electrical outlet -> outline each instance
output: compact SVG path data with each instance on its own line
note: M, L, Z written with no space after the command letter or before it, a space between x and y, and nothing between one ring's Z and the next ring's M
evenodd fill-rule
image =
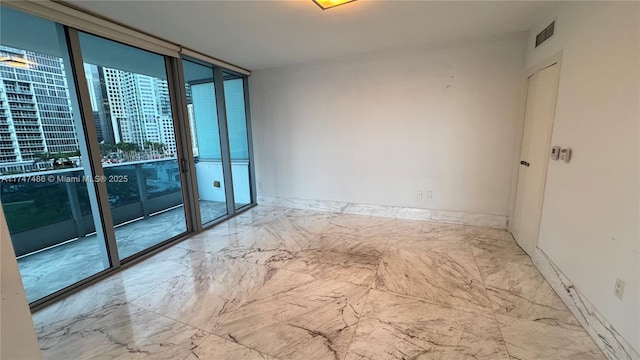
M620 299L622 300L622 298L624 291L625 283L624 281L620 279L616 279L616 280L614 288L614 295Z
M432 191L427 191L426 195L427 199L427 200L431 200L433 199L433 195Z
M422 199L423 195L422 191L417 191L416 196L418 199Z

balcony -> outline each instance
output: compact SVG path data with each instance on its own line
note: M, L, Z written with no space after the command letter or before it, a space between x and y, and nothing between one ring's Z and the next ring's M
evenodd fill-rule
M37 117L37 114L35 110L30 111L30 112L23 110L13 110L12 108L12 117L17 118L26 118L30 119L34 117Z
M24 94L31 94L31 91L28 89L12 88L8 88L7 86L6 91L7 93Z
M20 141L38 141L42 142L43 138L40 136L17 136L17 139Z
M15 123L14 122L15 127L15 131L17 135L17 136L21 136L21 134L30 134L34 136L37 136L41 134L37 125L32 125L28 127L26 126L28 125L15 125Z
M30 104L34 104L34 102L33 98L30 97L20 98L15 97L7 96L7 99L12 102L23 103Z
M22 110L31 111L35 112L36 110L34 106L26 106L21 104L15 103L16 104L10 103L9 105L10 109L15 110Z
M81 181L67 181L63 179L82 179L84 172L82 168L44 171L18 175L0 176L0 194L28 299L31 302L96 273L104 269L100 238L96 235L91 206L88 199L87 184ZM176 228L184 225L184 209L177 160L173 159L144 160L119 164L103 164L106 176L127 176L128 182L107 183L107 187L119 254L123 258L148 248L171 237ZM226 214L226 202L200 200L201 211L215 214L213 219ZM56 181L38 182L16 181L23 175L54 177Z

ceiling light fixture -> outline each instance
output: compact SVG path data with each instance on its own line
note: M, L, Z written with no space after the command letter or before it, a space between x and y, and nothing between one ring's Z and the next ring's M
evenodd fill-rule
M357 0L313 0L322 10L326 10L334 7L356 1Z

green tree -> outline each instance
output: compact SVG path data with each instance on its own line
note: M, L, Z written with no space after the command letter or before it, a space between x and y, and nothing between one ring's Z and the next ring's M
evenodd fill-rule
M102 156L107 156L108 154L117 150L115 145L110 144L106 143L102 143L101 145L100 143L100 151Z
M118 142L120 143L116 144L116 149L124 153L125 154L125 158L130 161L133 160L135 154L140 151L140 149L139 145L135 143L125 142Z
M81 156L80 150L74 150L76 151L67 152L63 154L68 158L73 157L77 157Z
M151 153L151 155L158 154L163 154L166 148L166 145L162 143L158 142L149 141L145 141L144 146L145 144L145 149Z
M47 161L52 159L54 157L48 152L39 152L35 154L36 158L39 162L47 162Z
M51 164L49 162L50 160L55 159L53 155L48 152L39 152L35 154L36 159L33 160L34 165L38 164L39 163L45 163L47 168L51 168Z
M66 157L62 152L56 152L53 156L54 161L56 161L62 159Z

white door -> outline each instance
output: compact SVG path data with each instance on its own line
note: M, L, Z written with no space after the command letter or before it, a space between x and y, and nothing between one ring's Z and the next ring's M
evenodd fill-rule
M511 230L518 244L532 257L537 246L547 168L556 102L559 73L559 66L554 64L537 72L528 79L528 89L519 169L514 212Z

